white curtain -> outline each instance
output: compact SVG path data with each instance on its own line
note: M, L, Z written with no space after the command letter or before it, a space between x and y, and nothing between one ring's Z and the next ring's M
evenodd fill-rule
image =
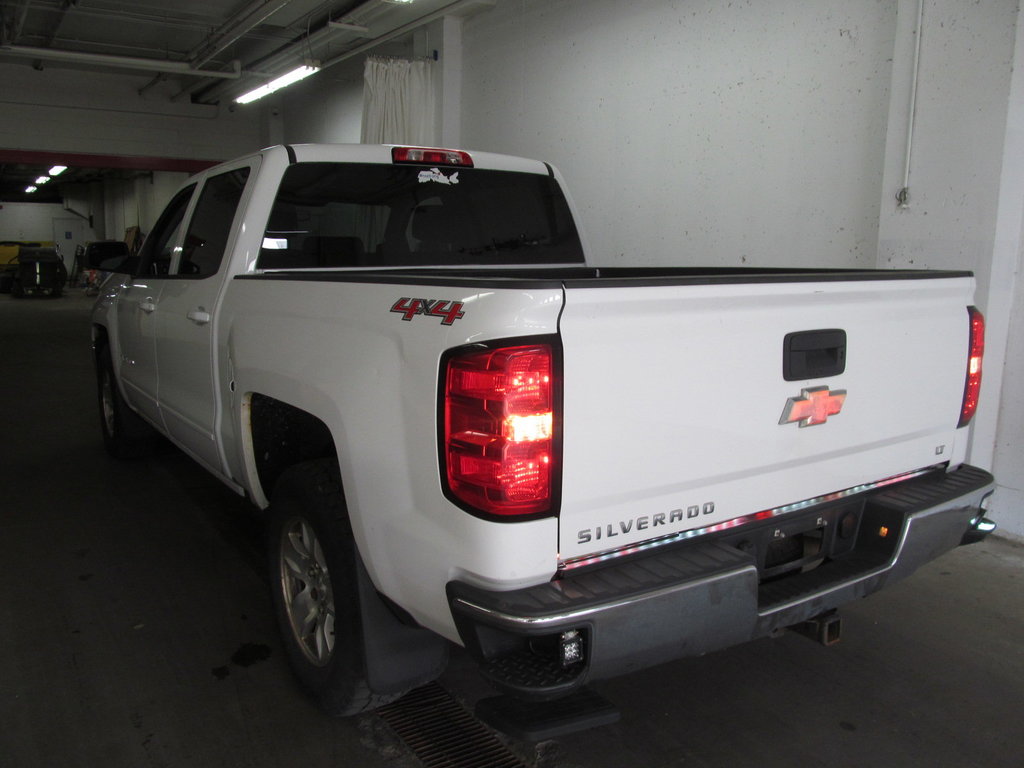
M364 72L364 99L361 138L362 143L375 143L431 145L436 143L435 116L436 90L434 68L435 62L427 60L412 61L403 59L371 57L366 60Z

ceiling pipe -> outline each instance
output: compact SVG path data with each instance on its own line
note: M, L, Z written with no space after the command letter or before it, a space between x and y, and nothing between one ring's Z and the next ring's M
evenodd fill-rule
M31 0L25 0L20 10L21 11L17 21L16 27L13 33L13 40L17 41L21 37L27 17L31 4Z
M242 75L241 62L233 61L231 70L225 71L195 69L187 62L164 61L153 59L130 57L46 48L22 46L0 46L0 56L14 56L39 60L63 61L84 64L144 71L152 71L201 77L227 79L239 79Z
M150 90L159 84L166 81L167 77L166 73L160 73L155 76L147 83L139 89L138 88L137 93L140 97L145 95Z
M452 13L473 6L493 7L496 0L457 0L371 40L319 64L322 70L365 52ZM340 23L326 24L311 35L260 61L253 63L249 69L250 74L255 69L273 72L287 64L299 62L308 56L308 51L317 45L333 31L346 29L349 23L344 21ZM342 15L341 19L346 20L358 17L361 12L384 4L384 0L370 0ZM218 84L203 96L214 101L229 89L226 84ZM202 89L200 83L184 90L175 96L174 100ZM351 34L361 34L354 30L348 29Z
M186 59L195 67L201 67L210 61L215 55L229 46L292 2L292 0L256 0L251 5L228 20L186 55Z
M185 57L192 67L199 68L207 63L220 52L238 40L251 30L291 3L294 0L279 0L275 3L265 0L256 0L251 5L228 20L192 49ZM153 88L167 79L165 72L156 76L137 91L139 96L143 96Z
M252 63L247 69L254 75L257 71L262 72L267 79L271 79L285 67L299 63L309 58L309 51L332 35L338 27L331 26L331 19L328 23L306 36ZM359 16L363 12L388 4L383 0L367 0L358 6L342 13L339 19L346 20ZM206 83L197 83L185 88L173 97L171 101L179 101L208 87ZM220 98L226 89L220 84L211 86L201 97L211 103Z

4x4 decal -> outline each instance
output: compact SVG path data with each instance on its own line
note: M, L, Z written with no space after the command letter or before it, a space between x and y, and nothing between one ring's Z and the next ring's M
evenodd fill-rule
M449 326L464 316L463 303L450 300L439 300L403 297L395 302L390 311L401 314L403 321L411 321L416 315L432 316L441 318L441 324Z

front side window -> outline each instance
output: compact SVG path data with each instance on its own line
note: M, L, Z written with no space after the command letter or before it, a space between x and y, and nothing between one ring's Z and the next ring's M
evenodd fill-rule
M222 261L231 232L231 228L250 170L248 166L211 177L206 182L200 195L186 233L176 274L183 277L202 278L216 274Z
M257 267L261 269L476 265L529 265L578 264L584 261L577 231L558 183L547 175L468 168L427 168L422 166L339 163L298 163L287 168L268 220Z
M144 243L139 256L139 261L135 274L139 276L168 276L172 255L172 249L176 243L188 204L195 190L195 184L191 184L177 193L164 210Z

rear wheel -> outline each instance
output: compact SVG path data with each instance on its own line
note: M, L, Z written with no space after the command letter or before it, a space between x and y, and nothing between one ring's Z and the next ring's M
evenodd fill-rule
M338 716L351 715L378 707L399 696L373 694L367 682L361 610L359 600L356 553L343 497L337 462L331 458L297 464L284 472L275 487L271 502L268 535L270 578L274 607L290 665L305 690L325 712Z
M104 345L98 353L97 363L98 400L101 429L105 448L110 455L116 458L138 458L152 453L159 440L159 436L153 428L132 410L123 400L117 386L109 346Z

